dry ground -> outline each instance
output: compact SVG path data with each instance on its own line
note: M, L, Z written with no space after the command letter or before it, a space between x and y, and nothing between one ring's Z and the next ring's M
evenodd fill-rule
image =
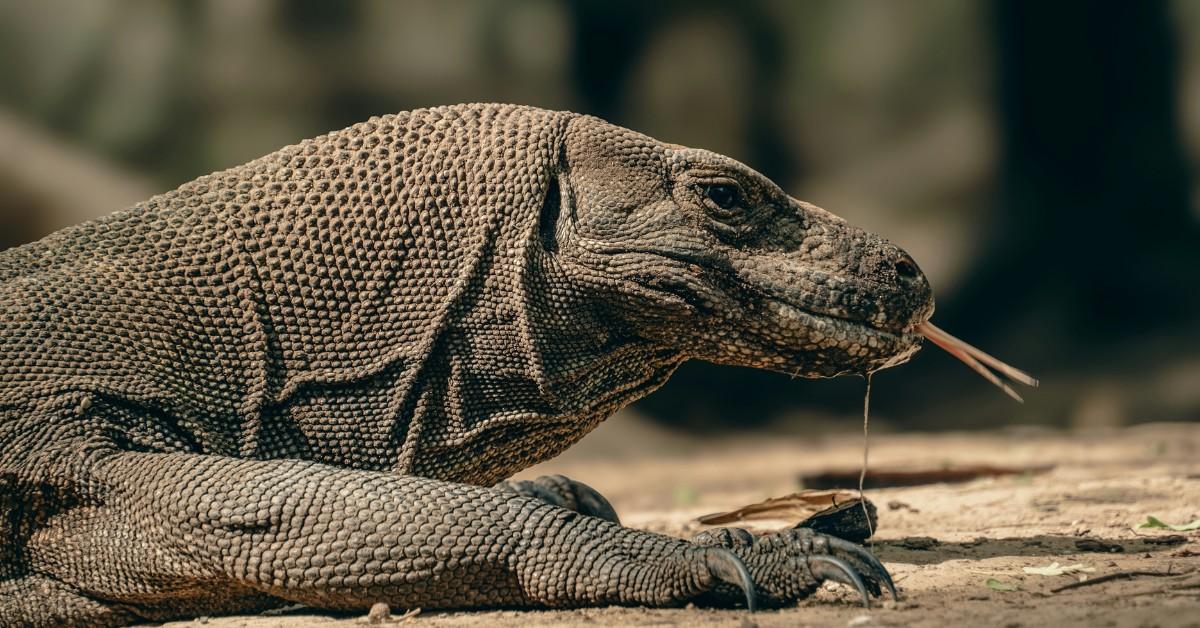
M1200 532L1135 529L1149 514L1172 524L1200 519L1200 424L1159 424L1080 435L1039 429L972 434L872 435L871 466L930 468L948 464L1056 465L1049 473L867 492L881 511L875 551L896 577L903 601L864 611L845 587L830 585L794 609L754 613L686 608L665 610L607 608L557 612L422 613L403 622L414 627L564 625L865 626L915 625L920 626L1200 626ZM611 499L627 525L687 536L699 529L695 516L795 491L797 474L857 466L861 456L861 436L852 433L815 439L784 435L698 440L671 434L629 416L615 417L565 455L522 475L559 472L592 484ZM1045 566L1055 561L1094 568L1090 579L1119 571L1197 572L1190 577L1139 577L1051 593L1079 577L1028 575L1021 568ZM209 626L289 626L362 623L363 618L300 613L285 616L208 618ZM1086 538L1120 546L1121 553L1081 551L1076 542ZM984 584L991 578L1018 589L998 592ZM937 543L924 550L916 537L933 537Z

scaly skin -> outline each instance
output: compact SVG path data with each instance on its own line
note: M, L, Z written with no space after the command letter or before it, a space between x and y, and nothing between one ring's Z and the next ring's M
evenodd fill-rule
M933 310L929 285L903 251L813 206L790 198L761 175L721 155L665 144L587 116L504 105L463 105L380 117L198 180L124 211L0 254L0 624L111 624L263 609L296 601L324 608L357 609L382 601L398 607L447 608L712 603L790 604L830 578L876 594L891 582L877 562L857 546L802 530L754 540L737 531L716 531L692 542L621 527L609 503L586 486L559 477L494 485L516 471L556 455L622 406L656 389L687 358L751 366L811 377L870 371L903 362L920 347L912 328Z

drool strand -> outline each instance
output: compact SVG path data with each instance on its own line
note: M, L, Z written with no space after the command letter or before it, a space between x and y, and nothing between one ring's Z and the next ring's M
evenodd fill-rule
M863 492L868 466L869 439L868 432L869 414L872 373L867 373L864 377L866 382L863 405L863 450L862 465L858 485L858 496L868 528L868 538L873 540L874 532L871 518Z

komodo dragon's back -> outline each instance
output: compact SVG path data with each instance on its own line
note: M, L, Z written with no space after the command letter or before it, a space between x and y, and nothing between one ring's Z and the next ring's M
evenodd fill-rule
M387 116L284 149L246 165L204 177L125 211L55 233L41 241L0 253L0 401L9 413L0 429L0 451L32 453L97 434L98 425L126 446L148 451L181 450L262 457L315 454L273 429L272 407L304 395L300 389L380 377L403 379L423 360L455 298L472 286L505 220L533 206L511 182L547 176L534 172L552 157L548 146L566 114L509 106L466 106ZM32 405L80 406L89 408L59 422L29 421L28 417L58 415ZM363 467L389 467L382 450L367 458L337 460ZM545 145L540 160L528 159L531 143Z
M669 145L590 117L509 105L460 105L383 116L202 178L123 211L0 254L0 624L112 623L261 609L296 602L328 608L361 608L375 601L423 608L537 605L732 603L730 583L772 604L795 600L827 578L856 584L866 595L891 582L869 553L841 541L799 531L760 544L734 533L693 543L620 527L608 503L584 485L563 479L484 488L564 449L621 406L657 388L684 359L698 358L816 376L866 370L903 361L919 346L910 328L932 308L928 286L902 251L790 196L757 173L720 155ZM808 567L782 569L784 555L808 556Z

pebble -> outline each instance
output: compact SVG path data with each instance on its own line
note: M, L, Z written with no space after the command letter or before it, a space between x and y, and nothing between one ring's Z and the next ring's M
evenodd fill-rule
M899 544L905 548L915 550L929 550L938 545L939 541L931 537L925 537L915 536L913 537L907 537L901 540Z
M389 605L383 602L379 602L371 606L367 616L368 623L373 624L381 624L388 621L390 618L391 614Z

